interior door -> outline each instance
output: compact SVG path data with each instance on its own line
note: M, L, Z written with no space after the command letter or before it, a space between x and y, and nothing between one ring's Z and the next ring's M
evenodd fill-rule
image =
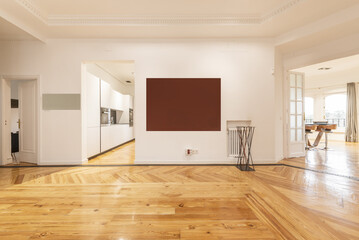
M20 125L19 138L20 142L19 147L19 160L23 162L37 163L37 126L37 117L36 84L36 80L27 80L19 83L19 109Z
M1 104L2 102L1 109L1 129L2 127L1 135L2 152L1 156L2 160L2 164L4 165L12 162L11 151L11 120L10 122L11 116L11 84L10 80L1 79Z
M289 86L289 117L288 132L289 148L288 146L289 153L289 157L298 157L305 156L305 140L304 135L305 131L304 116L304 80L305 78L303 73L289 72L288 76Z

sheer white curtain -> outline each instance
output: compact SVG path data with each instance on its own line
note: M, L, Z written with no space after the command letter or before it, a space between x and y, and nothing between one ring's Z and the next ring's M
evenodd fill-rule
M346 142L358 142L358 121L357 108L356 87L356 83L348 83L347 86L347 112L346 117L347 123L345 136Z

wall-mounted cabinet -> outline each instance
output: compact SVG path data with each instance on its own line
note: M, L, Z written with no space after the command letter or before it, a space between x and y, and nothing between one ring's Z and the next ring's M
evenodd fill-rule
M123 98L122 100L123 95L120 93L116 91L114 91L114 101L113 108L117 110L122 110L124 109L123 102Z
M128 95L124 95L123 98L123 103L124 109L127 109L125 110L129 109L130 96Z
M132 105L133 98L129 95L124 95L117 91L111 88L110 84L102 80L101 81L101 107L124 111L130 108L130 105Z
M101 81L101 107L106 108L111 108L111 103L113 100L112 94L112 90L110 84L102 80Z

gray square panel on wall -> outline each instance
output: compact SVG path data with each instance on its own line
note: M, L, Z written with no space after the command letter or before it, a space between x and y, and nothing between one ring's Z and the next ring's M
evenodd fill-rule
M42 102L43 110L81 110L81 94L43 94Z

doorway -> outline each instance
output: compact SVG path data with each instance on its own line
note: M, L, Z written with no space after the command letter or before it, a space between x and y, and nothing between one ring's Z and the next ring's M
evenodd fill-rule
M304 105L303 107L304 117L305 141L310 143L303 155L296 158L289 158L297 156L286 155L286 157L291 159L284 159L282 163L338 174L354 177L359 177L358 161L359 143L355 142L346 142L345 136L348 125L347 107L349 100L347 93L349 85L354 86L356 93L356 98L352 96L350 100L352 106L357 105L358 114L359 112L359 94L359 83L357 77L359 73L359 55L354 55L349 57L332 60L296 69L292 71L301 73L305 75L303 90ZM288 94L294 96L295 90L288 88ZM296 127L291 120L288 116L289 127ZM294 97L290 102L297 101ZM294 130L292 132L294 139Z
M3 77L1 80L1 118L2 122L1 129L2 140L1 147L1 164L4 165L10 164L19 165L34 165L38 164L39 143L38 142L39 117L38 98L38 78L36 77L27 78L15 77Z
M134 164L135 156L135 137L134 132L135 120L135 110L134 105L135 91L135 87L134 61L95 61L93 62L87 62L83 64L83 79L85 96L84 98L86 110L86 116L84 116L86 129L84 132L86 133L86 158L89 160L84 164L101 165L121 165Z

